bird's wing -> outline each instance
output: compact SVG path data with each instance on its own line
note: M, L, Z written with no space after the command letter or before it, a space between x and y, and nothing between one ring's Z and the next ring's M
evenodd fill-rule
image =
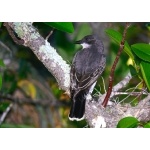
M85 74L87 75L82 75L81 79L80 77L81 76L78 76L75 78L79 77L80 79L77 80L79 80L78 84L78 88L80 89L84 89L92 85L98 78L102 73L104 70L106 62L105 55L102 55L100 63L97 69L91 73Z
M78 53L77 53L74 58L71 69L71 90L82 90L86 89L86 88L91 86L97 79L99 76L103 71L105 67L106 59L105 60L105 55L101 55L101 56L98 66L95 68L97 69L95 69L90 72L85 72L87 73L81 72L83 73L78 73L75 68L76 57L78 56ZM85 67L84 64L82 65L83 69Z
M75 61L77 54L80 52L77 52L74 57L72 62L70 74L70 83L71 81L70 86L71 98L72 100L75 92L76 90L77 92L77 85L78 83L76 79L75 65Z

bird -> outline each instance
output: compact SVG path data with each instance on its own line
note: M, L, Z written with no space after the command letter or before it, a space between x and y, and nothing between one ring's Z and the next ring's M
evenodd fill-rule
M74 121L80 121L84 119L85 117L85 108L86 102L92 100L92 96L91 95L93 91L96 84L97 80L100 76L104 70L106 65L106 57L104 53L104 46L102 40L96 35L87 35L80 40L75 42L75 44L80 44L83 48L77 52L74 57L71 65L70 74L70 93L71 103L71 107L69 115L69 120Z

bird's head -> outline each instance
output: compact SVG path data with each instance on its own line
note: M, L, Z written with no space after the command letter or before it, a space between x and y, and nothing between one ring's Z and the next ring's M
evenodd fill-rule
M91 45L96 43L97 37L98 36L92 35L88 35L86 36L82 39L78 41L75 42L75 44L81 44L83 48L89 48Z

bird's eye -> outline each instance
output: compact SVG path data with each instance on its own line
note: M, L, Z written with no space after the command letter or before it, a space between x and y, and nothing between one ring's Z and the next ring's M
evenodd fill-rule
M84 40L89 41L89 39L87 38Z
M89 44L90 43L94 41L94 39L88 39Z
M93 40L88 38L87 37L87 41L90 42Z

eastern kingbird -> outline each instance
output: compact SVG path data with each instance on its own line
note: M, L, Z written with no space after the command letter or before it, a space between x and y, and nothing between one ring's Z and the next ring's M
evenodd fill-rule
M92 99L91 95L98 78L102 73L104 70L106 62L106 58L104 52L104 47L102 41L95 35L86 35L82 40L76 41L76 44L81 44L82 46L82 50L78 51L74 57L71 67L70 77L71 81L70 87L71 99L71 108L69 116L69 119L73 121L74 120L79 121L83 119L84 119L85 106L86 100L90 100Z

